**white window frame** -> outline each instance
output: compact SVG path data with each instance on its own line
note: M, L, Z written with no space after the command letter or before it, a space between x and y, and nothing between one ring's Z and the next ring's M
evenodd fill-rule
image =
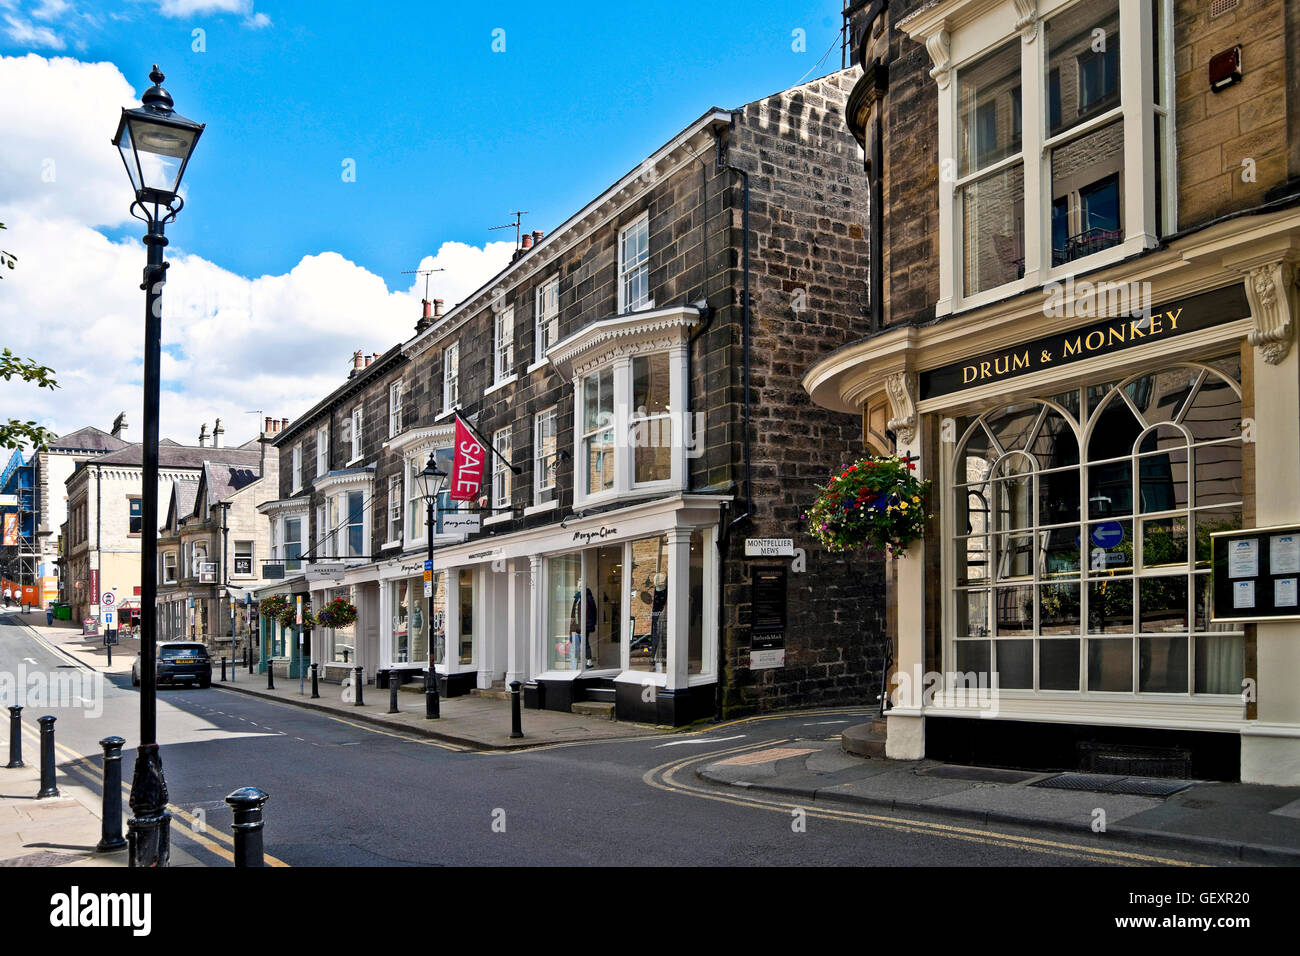
M349 465L353 464L361 460L363 452L364 404L355 407L351 413L351 423L350 448L351 454Z
M281 520L280 541L279 547L287 572L296 572L301 570L303 560L302 555L304 551L304 537L307 533L307 524L308 518L306 512L296 512L282 516ZM299 558L288 558L287 553L287 547L290 542L287 536L287 525L290 520L299 520L299 535L294 541L299 546ZM295 568L289 568L290 561L297 561L299 566Z
M387 527L386 544L399 544L403 538L403 518L405 506L404 495L404 465L403 474L390 476L388 483L387 514Z
M1036 16L1019 19L1016 6L1001 3L984 15L957 17L978 4L973 0L935 4L903 23L909 37L925 46L935 64L931 74L938 84L939 232L939 296L935 313L941 316L978 307L1110 264L1158 245L1158 234L1170 235L1178 218L1174 126L1172 0L1159 0L1158 24L1150 2L1119 1L1120 63L1120 99L1122 106L1049 139L1046 127L1047 91L1044 22L1080 0L1039 0ZM1020 156L1024 166L1024 277L968 296L962 288L963 259L960 196L963 187L1003 166L998 162L960 179L956 178L958 139L957 86L962 68L1018 35L1021 39L1022 138ZM1053 268L1051 250L1051 167L1053 147L1120 118L1123 125L1123 240L1115 245ZM1158 30L1162 64L1158 102L1151 64L1151 39ZM1162 149L1156 151L1155 116L1164 116ZM1163 159L1160 173L1161 221L1157 223L1157 155Z
M329 436L328 426L322 426L317 429L316 438L317 477L325 475L329 469L329 458L328 454Z
M427 455L422 459L418 454L406 458L404 463L405 489L404 507L407 545L422 544L426 542L427 506L419 488L419 483L414 476L423 469Z
M492 505L494 509L505 509L511 507L513 489L512 484L513 474L508 464L512 455L512 439L511 428L507 426L494 432L492 439L493 454L492 477Z
M446 411L459 406L459 342L452 342L443 349L442 357L443 363L443 409Z
M255 577L255 559L256 549L254 540L248 539L234 541L232 559L232 577L243 578ZM238 563L241 557L247 557L249 564L249 570L245 572L238 571ZM240 552L241 545L247 545L247 554L242 556Z
M291 493L298 493L302 488L302 464L303 450L301 442L293 447L291 454Z
M317 559L331 556L331 547L332 543L330 514L328 502L323 501L316 507L316 538L314 554Z
M534 504L543 504L554 499L557 491L558 477L556 473L558 469L558 406L552 406L534 415L533 440ZM542 452L544 426L548 423L552 445L551 454L544 456ZM547 469L547 458L551 463L551 467Z
M534 363L539 365L544 362L546 349L558 341L559 325L559 276L553 276L537 289L535 308L535 340Z
M389 391L389 438L393 438L403 430L403 381L399 379L390 384Z
M618 269L617 280L618 310L619 314L653 308L654 303L649 290L649 212L642 214L618 231ZM645 245L632 262L626 261L626 248L628 236L644 231ZM645 290L644 295L630 302L627 293L627 285L631 279L644 274Z
M493 363L494 369L493 384L504 384L513 372L514 312L513 305L508 305L494 313Z
M367 500L367 493L364 487L354 485L342 489L331 497L332 511L331 520L337 532L334 536L333 556L353 558L368 557L370 533L370 504ZM361 517L362 549L360 554L354 555L350 553L350 530L353 526L348 501L351 494L362 494Z
M175 584L178 578L177 571L177 552L172 550L162 552L162 579L164 584ZM169 568L168 558L172 559Z

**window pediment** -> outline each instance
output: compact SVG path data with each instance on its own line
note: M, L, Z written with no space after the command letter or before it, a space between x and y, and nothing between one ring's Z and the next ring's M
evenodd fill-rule
M608 363L619 357L667 350L685 345L690 332L701 320L701 310L694 306L677 306L619 316L594 322L548 349L545 355L565 377L571 378Z

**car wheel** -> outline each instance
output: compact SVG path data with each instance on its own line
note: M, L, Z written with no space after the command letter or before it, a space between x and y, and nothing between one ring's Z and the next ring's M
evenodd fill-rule
M138 675L133 672L131 679L132 686L136 687L140 687L140 680Z

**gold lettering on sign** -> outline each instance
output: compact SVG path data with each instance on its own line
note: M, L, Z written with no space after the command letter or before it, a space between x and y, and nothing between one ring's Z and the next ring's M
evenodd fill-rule
M963 368L963 376L962 380L963 384L969 384L977 376L978 372L976 366L968 365Z
M1068 356L1081 354L1082 349L1081 342L1081 337L1077 336L1073 341L1065 340L1064 345L1063 356Z
M1177 331L1177 320L1181 314L1182 308L1179 308L1178 310L1165 313L1170 321L1171 328L1173 331Z
M1085 348L1089 351L1094 351L1103 346L1105 342L1105 334L1099 330L1088 333L1084 341ZM1095 345L1093 343L1093 336L1097 336L1097 341Z

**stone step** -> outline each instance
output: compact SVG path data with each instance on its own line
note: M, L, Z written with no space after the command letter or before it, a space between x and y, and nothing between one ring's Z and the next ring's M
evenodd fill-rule
M615 720L615 706L614 702L584 701L571 704L571 713L610 720Z
M845 752L859 756L874 758L884 758L887 732L885 719L878 718L866 723L852 726L844 730L841 736L841 745Z
M472 696L483 698L506 701L511 700L511 695L509 691L505 689L494 686L488 689L480 688L475 688L470 692Z

